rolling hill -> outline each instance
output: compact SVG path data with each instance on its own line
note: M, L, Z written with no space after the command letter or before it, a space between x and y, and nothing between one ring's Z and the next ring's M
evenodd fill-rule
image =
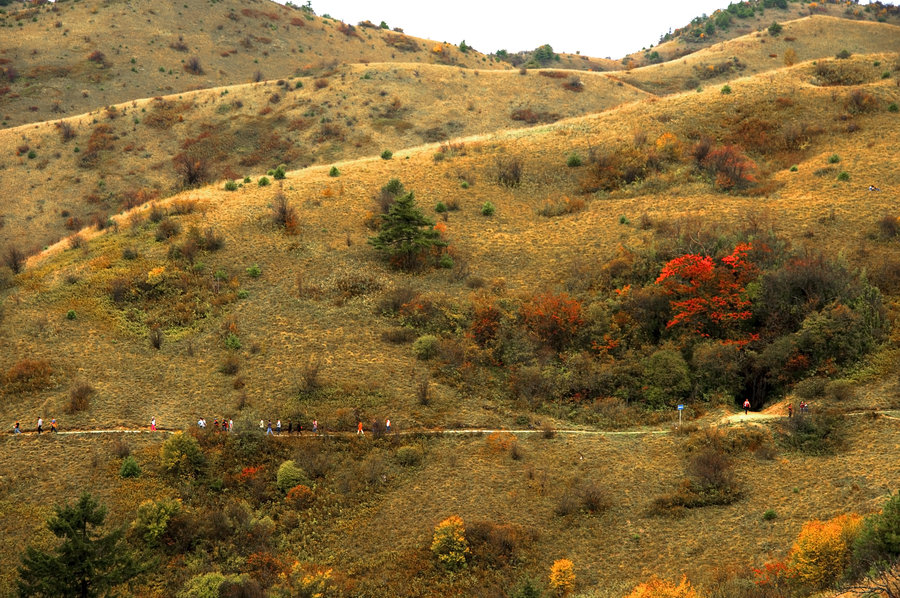
M620 598L649 578L688 579L703 598L748 598L768 590L756 570L793 572L777 581L789 595L834 596L833 583L805 586L790 548L807 521L853 512L870 516L891 497L896 479L900 286L897 149L900 144L900 58L896 25L816 15L784 23L779 35L751 32L663 64L607 73L563 68L511 70L471 52L442 65L430 41L390 62L385 30L357 27L367 44L336 30L340 23L269 3L188 5L215 14L206 32L253 34L317 47L322 64L300 71L286 57L258 56L259 44L219 60L200 32L179 31L176 5L63 3L34 10L20 28L114 10L127 19L152 19L157 49L180 34L210 72L266 69L259 83L220 74L205 89L176 88L193 78L133 80L102 104L73 94L69 111L47 120L15 103L0 137L0 237L7 245L0 268L0 420L32 429L38 416L58 419L65 435L2 435L0 445L0 595L12 595L24 539L44 550L58 543L43 523L53 509L87 488L109 506L109 528L124 526L123 552L138 556L148 569L125 593L140 596L196 596L205 588L238 595L415 596L524 596L565 591L548 572L563 558L575 564L574 596ZM455 571L443 561L434 530L461 516L467 549ZM385 255L375 242L400 222L426 250ZM267 437L258 426L269 420L303 424L305 435ZM235 420L234 434L196 428L199 417ZM812 403L811 412L786 417L797 402ZM99 50L117 57L115 33ZM676 405L684 405L685 425L674 427ZM736 414L745 397L759 414ZM688 86L710 64L715 74ZM411 203L427 221L400 210ZM324 435L307 434L314 420Z

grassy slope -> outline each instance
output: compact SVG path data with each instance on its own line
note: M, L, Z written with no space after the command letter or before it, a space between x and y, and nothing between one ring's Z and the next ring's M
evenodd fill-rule
M705 86L720 84L737 76L766 72L783 66L784 54L791 47L794 51L798 62L833 56L845 48L852 53L889 52L900 52L900 26L884 23L855 21L817 15L783 23L783 33L773 37L766 31L754 33L719 43L677 60L630 70L621 75L622 80L656 94L666 94L695 89L699 85ZM699 72L708 71L710 66L730 61L736 56L747 67L710 77L700 76Z
M144 0L108 2L82 0L65 2L1 16L6 28L0 42L0 56L21 75L0 98L0 114L5 127L81 113L134 99L248 82L259 72L266 78L285 77L334 63L393 62L445 63L468 67L491 68L497 66L475 50L463 55L456 47L446 46L442 54L434 53L435 42L410 37L417 50L401 51L385 42L397 34L384 30L358 27L348 35L338 31L339 22L318 17L307 19L305 13L267 0L221 1L190 0L176 4ZM183 71L183 62L196 56L205 73L197 76ZM88 60L95 51L105 55L105 65ZM171 48L181 37L186 52Z
M25 418L41 404L58 408L68 388L66 381L78 374L94 381L101 393L96 408L75 419L78 424L142 422L152 415L138 397L153 395L156 415L168 421L190 422L195 409L183 399L188 396L206 409L229 404L220 394L232 381L216 371L226 353L222 345L221 316L232 313L244 339L246 392L256 413L280 407L291 397L297 371L291 366L319 354L325 359L324 376L333 385L347 384L364 407L392 403L396 411L421 424L492 424L507 421L509 405L500 400L501 412L480 410L481 396L461 397L457 389L440 389L445 400L426 410L413 405L412 388L425 368L404 348L385 344L378 336L391 323L373 315L373 305L382 290L409 283L464 305L471 291L441 270L407 278L383 268L364 239L371 233L362 224L372 207L372 194L391 177L399 177L429 213L437 201L458 198L462 210L449 214L448 234L461 260L502 293L527 293L543 287L563 287L581 276L594 276L619 245L641 246L654 233L618 224L619 214L636 221L643 212L659 223L686 215L709 216L733 227L755 214L795 243L852 255L859 265L875 269L890 252L889 245L871 240L878 219L894 205L890 190L900 185L894 168L878 158L898 143L897 115L883 109L854 119L861 130L847 135L842 102L831 100L833 89L808 85L809 65L801 65L778 76L734 81L731 97L708 91L634 103L600 115L497 136L468 144L466 155L434 163L432 148L397 153L393 160L363 159L338 164L343 176L330 178L324 166L289 173L283 192L299 211L299 235L286 237L270 224L268 206L277 190L250 185L232 194L210 187L182 194L200 201L202 213L178 217L186 231L191 224L216 226L227 237L225 250L202 257L208 274L223 267L251 296L211 311L222 315L176 331L160 353L150 349L144 335L154 311L131 316L112 305L105 291L117 276L142 277L156 266L172 267L166 260L167 244L153 241L155 225L120 219L120 233L104 235L82 252L70 250L30 266L7 301L0 371L22 356L48 358L60 372L59 385L49 392L21 397L0 407L3 418ZM673 172L647 184L591 201L583 212L550 220L535 213L547 201L577 195L580 170L565 167L566 155L620 140L629 144L638 125L651 141L668 130L682 137L700 132L722 133L721 123L735 112L783 120L824 122L825 129L797 159L798 173L769 163L770 178L782 186L765 198L724 196L697 182L659 188ZM496 184L496 161L514 156L524 160L523 185L511 190ZM834 152L843 157L840 167L851 175L850 183L815 174ZM879 79L866 87L885 102L899 100L896 85ZM344 301L341 289L354 280L366 283L361 296ZM486 199L498 206L496 216L484 219L478 212ZM298 295L296 279L299 274L317 293ZM135 247L141 257L131 262L120 258L123 247ZM773 100L780 94L793 98L794 106L783 109ZM252 280L243 270L256 262L263 276ZM870 181L887 191L875 195L865 191ZM63 317L70 308L80 313L74 322ZM460 189L460 175L472 181L469 189ZM185 355L187 340L192 339L195 356ZM261 345L259 352L246 351L254 341Z
M0 131L0 212L6 225L0 228L0 247L12 241L27 250L49 244L72 232L65 228L69 215L89 226L92 215L120 212L128 194L144 190L165 197L182 187L172 160L187 140L210 134L197 153L208 165L210 180L258 176L281 162L293 168L370 155L452 137L464 137L527 124L510 118L513 111L524 108L561 117L579 116L645 97L647 93L614 81L601 74L582 74L583 91L576 93L562 88L567 79L546 78L532 71L524 77L513 71L475 71L446 66L379 63L337 67L328 77L287 79L282 87L271 81L166 96L163 102L148 99L117 105L113 117L107 109L65 119L73 128L74 138L64 142L56 121L28 125ZM87 167L80 165L96 122L110 127L117 140L98 156L98 164ZM170 126L149 124L164 102L173 107ZM25 145L37 154L33 160L18 151ZM328 84L319 90L316 81Z
M85 377L98 389L89 412L61 418L64 426L143 425L154 415L165 425L184 426L198 416L229 415L245 426L259 418L295 412L335 427L344 420L340 409L356 408L364 418L390 416L397 425L510 425L526 411L485 380L472 391L436 382L434 403L423 407L415 401L415 386L428 369L403 346L384 344L379 335L391 323L372 314L380 292L406 283L463 306L472 292L441 270L411 277L387 271L364 241L370 233L363 225L373 194L389 177L399 176L427 210L440 200L458 197L462 210L449 214L448 233L459 254L496 294L530 293L541 287L563 288L579 276L591 276L621 246L642 246L655 233L619 223L619 214L634 222L644 213L659 223L687 216L738 226L753 218L777 229L799 247L822 248L873 268L893 253L893 245L872 239L878 217L897 210L894 191L900 184L895 166L885 159L900 143L898 116L882 108L900 99L894 80L871 79L861 87L881 100L881 110L851 118L862 129L847 134L844 101L850 89L815 87L811 63L771 74L734 80L730 97L711 89L633 103L606 113L467 142L465 155L434 162L434 148L400 150L391 161L363 158L339 163L341 178L328 178L326 165L290 172L282 190L301 213L298 236L286 236L269 222L268 207L276 190L251 186L231 194L209 187L183 194L206 208L178 218L183 224L214 225L226 236L225 250L203 256L207 273L225 269L250 296L221 306L187 329L168 329L161 352L149 348L143 319L132 320L109 301L105 292L110 279L125 274L144 277L155 267L173 268L165 258L167 245L153 241L153 226L121 220L119 232L98 236L86 249L61 251L33 261L15 288L3 291L3 318L0 322L0 372L22 357L48 358L57 372L49 390L3 394L0 422L60 415L71 380ZM717 565L758 563L783 556L804 520L876 507L900 472L889 458L898 442L893 421L858 421L845 451L832 459L784 455L772 462L741 456L737 474L747 484L745 500L729 507L703 509L678 520L647 518L650 498L671 489L678 480L683 441L675 437L619 437L607 440L521 440L526 456L521 462L488 450L481 438L427 442L425 465L411 473L389 468L389 482L356 509L317 524L321 540L308 557L371 583L399 584L389 591L413 594L423 589L407 580L426 567L430 529L448 514L510 523L539 532L532 546L524 551L522 570L541 577L555 558L572 557L583 589L598 584L614 596L652 573L673 578L683 571L699 581ZM617 142L630 144L639 128L651 142L662 133L725 135L722 123L738 116L820 124L824 129L796 159L797 173L774 162L763 165L777 185L766 198L713 194L705 183L655 182L591 199L584 212L552 219L534 213L547 200L577 194L580 171L564 167L567 154ZM124 521L142 499L167 493L164 483L151 475L137 484L118 481L108 441L11 439L0 440L2 486L0 528L8 531L1 569L9 580L22 539L39 528L47 506L90 484ZM551 514L563 486L575 479L601 479L614 493L613 510L599 517L557 518ZM861 393L874 405L897 401L895 357L885 351L872 368L877 375ZM297 370L313 355L323 358L322 380L329 390L316 405L296 401ZM244 390L216 370L225 358L222 327L228 316L235 320L244 348L239 351ZM512 156L524 160L523 184L513 191L495 184L496 161ZM836 152L851 181L815 175ZM347 282L364 282L368 290L349 300L342 294ZM135 439L139 459L150 463L156 447ZM498 207L494 218L482 218L478 208L488 199ZM120 257L124 247L137 248L139 258L129 262ZM859 65L890 59L886 55L858 57ZM258 263L263 276L251 279L244 268ZM767 507L778 512L774 523L759 520ZM469 189L459 189L460 174L473 180ZM878 195L864 191L870 182L884 189ZM305 292L297 293L297 275L302 275ZM889 310L896 316L896 299L889 296ZM243 411L236 403L246 393Z

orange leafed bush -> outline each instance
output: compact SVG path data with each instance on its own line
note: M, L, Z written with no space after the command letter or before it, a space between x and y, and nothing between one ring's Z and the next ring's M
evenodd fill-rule
M560 559L555 561L551 567L549 578L549 588L558 596L566 596L573 592L575 587L575 577L574 566L571 560L567 559Z
M852 544L861 528L862 518L855 514L844 514L828 521L813 520L804 524L791 550L789 558L789 572L791 576L805 586L816 590L827 589L840 579L850 562Z
M5 376L5 385L10 390L35 390L44 388L50 385L53 371L48 361L42 360L26 359L21 360L12 366L7 372Z
M287 494L285 499L286 503L296 509L304 509L310 507L314 501L315 496L312 490L306 485L300 484L290 489Z
M626 598L701 598L701 596L691 585L683 575L680 582L677 586L671 583L657 579L653 579L637 586Z
M534 297L526 302L522 307L521 314L527 328L537 339L555 349L560 350L570 341L583 323L582 314L582 308L580 302L565 293L556 294L546 293Z

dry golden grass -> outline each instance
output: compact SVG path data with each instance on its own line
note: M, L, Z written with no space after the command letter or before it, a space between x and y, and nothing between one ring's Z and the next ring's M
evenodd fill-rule
M182 152L205 163L209 181L259 175L283 162L293 169L313 164L324 164L459 137L484 134L529 123L510 119L514 110L527 109L563 118L587 114L648 96L645 92L620 84L600 74L582 74L583 92L567 92L560 82L531 74L523 78L513 71L476 71L447 66L380 64L335 67L327 88L318 91L308 77L219 88L167 96L159 100L143 99L75 117L0 131L0 196L0 212L6 224L0 229L0 247L12 242L28 250L39 249L90 224L96 216L119 212L124 206L178 191L184 182L172 158ZM110 127L110 148L98 152L96 163L83 163L93 132L102 126ZM74 137L65 141L61 133L62 122L71 127Z
M360 487L362 500L352 508L301 525L292 539L302 544L310 562L331 562L339 575L350 575L368 595L435 595L452 587L478 593L493 583L505 588L512 584L483 570L444 582L429 575L426 587L415 572L432 570L427 551L434 526L450 515L460 515L467 525L486 520L518 531L516 574L542 578L554 560L566 557L575 563L579 590L606 588L610 596L623 596L629 588L653 575L673 579L683 573L702 588L721 568L784 558L800 527L809 519L826 519L845 512L870 513L879 507L900 470L890 455L897 450L899 439L894 421L857 418L847 447L836 457L811 457L785 452L768 461L746 453L736 455L736 475L743 488L743 499L731 505L693 510L674 518L649 515L652 498L671 491L685 475L685 461L694 437L646 435L595 437L523 435L516 439L521 453L516 460L485 436L407 440L423 451L423 465L406 470L393 464L387 443L351 442L341 450L375 464L385 477L372 484L362 479L349 482ZM119 460L113 456L113 439L73 437L3 439L0 478L6 481L0 501L0 525L6 532L0 566L5 587L11 581L23 537L44 547L51 543L42 525L51 505L65 500L87 485L110 507L112 525L127 521L142 500L168 495L165 485L152 471L159 440L131 434L126 439L145 472L139 480L118 479ZM593 482L608 491L612 507L601 514L554 514L563 495L574 487ZM319 491L321 497L332 491L335 478L327 477ZM772 508L777 518L765 522L761 515Z
M325 166L290 172L282 190L299 212L298 235L286 236L269 223L269 207L276 190L250 184L232 194L212 186L183 194L206 206L193 214L176 217L185 232L192 224L215 227L225 236L225 249L199 258L205 263L204 278L223 268L249 298L211 308L207 319L167 331L162 351L152 349L146 337L152 314L129 314L111 304L106 290L116 276L145 276L155 268L172 269L167 244L153 241L154 224L130 228L131 216L120 218L119 232L100 236L82 250L62 249L55 257L31 261L17 288L7 291L3 342L16 350L0 352L0 369L5 370L21 357L48 359L61 380L56 388L2 405L0 416L24 419L39 406L60 407L74 374L93 381L98 391L91 411L73 416L75 426L147 421L152 414L142 397L153 396L152 409L163 422L191 422L196 412L227 408L243 392L258 415L286 409L297 385L293 365L320 355L324 379L365 408L388 404L416 423L491 425L504 421L510 405L499 399L495 411L483 411L480 399L459 396L458 390L436 384L437 399L430 408L416 405L414 389L427 367L413 358L407 347L383 343L380 333L393 324L374 315L374 304L384 289L411 284L464 310L472 291L442 270L409 277L385 270L365 241L370 233L365 225L375 191L391 177L399 177L428 213L439 200L458 199L461 210L448 214L447 236L471 270L501 292L513 295L564 286L616 254L617 246L641 246L655 233L618 222L621 214L635 223L644 212L657 222L712 219L728 226L743 226L751 220L778 230L796 245L852 254L858 264L877 265L891 248L871 238L880 217L894 207L890 192L867 193L868 183L890 190L898 185L896 169L882 159L897 143L896 114L882 110L853 117L862 130L847 135L842 102L831 98L835 90L805 84L808 71L802 65L776 76L733 81L734 92L726 97L713 90L630 104L605 114L467 141L465 154L434 162L435 146L395 153L393 160L363 159L336 163L342 174L333 179ZM669 131L684 139L698 132L713 132L735 113L800 122L821 122L824 129L799 156L797 173L775 164L764 165L775 184L766 197L745 197L714 192L707 183L682 181L669 172L618 192L589 198L583 211L554 218L540 217L537 211L548 202L579 196L579 170L565 167L566 156L575 150L586 156L588 148L632 141L637 126L652 140ZM226 355L220 324L227 315L237 320L243 341L241 374L247 385L238 392L218 369ZM496 183L496 160L514 156L523 160L522 186L511 190ZM814 175L834 152L840 155L850 182ZM865 88L886 102L898 100L898 87L880 79ZM348 300L341 289L361 281L368 290ZM318 412L333 413L345 400L339 391ZM794 99L793 107L779 109L773 99L781 93ZM497 207L494 217L482 217L479 207L488 199ZM297 296L297 274L316 292ZM258 263L263 276L250 279L244 269ZM122 249L135 247L140 259L123 260ZM76 320L64 319L70 308L79 313ZM310 417L311 405L295 406ZM460 188L461 176L470 181L469 189Z
M778 70L784 66L784 53L791 48L796 55L795 63L834 56L843 49L860 54L900 51L900 28L896 24L849 20L830 16L816 15L782 23L783 31L779 36L772 36L766 31L759 31L717 43L679 59L656 65L644 66L616 75L624 81L655 94L669 94L704 87L719 86L726 81L739 77ZM728 69L717 73L711 68L723 64L733 65ZM734 59L738 59L740 66L734 66Z
M390 62L443 63L468 67L505 68L473 50L463 55L455 46L445 46L440 53L432 52L435 42L402 35L419 49L404 52L387 44L388 38L399 34L379 29L355 27L350 35L341 32L342 22L315 16L266 0L208 2L193 0L176 4L87 1L46 5L23 12L0 15L0 23L12 25L15 35L5 35L0 43L0 55L21 75L0 98L0 113L5 127L72 115L135 99L255 81L258 73L265 79L320 72L341 63ZM196 57L204 74L191 74L184 69L184 63ZM104 59L91 60L99 52Z
M900 86L873 74L872 63L894 64L894 41L883 38L878 54L854 56L847 62L866 76L854 87L822 87L811 63L731 80L728 96L714 88L657 98L614 83L604 74L581 74L585 93L557 91L561 80L529 74L378 65L340 67L319 92L308 78L290 99L373 95L367 84L391 90L384 100L417 107L443 89L446 111L409 109L410 130L386 123L357 152L323 152L270 187L255 182L269 164L245 168L254 181L230 193L219 183L158 200L182 230L173 241L156 241L151 204L118 216L112 230L85 232L81 248L63 242L29 260L26 270L0 291L0 374L23 358L47 360L53 370L47 389L0 392L0 422L56 417L64 428L145 427L152 416L164 427L184 428L199 417L230 417L246 428L260 419L315 418L328 429L390 416L396 427L511 427L536 415L488 373L461 371L458 383L415 358L409 346L381 340L396 323L375 313L385 292L407 285L443 304L449 319L463 316L475 292L446 269L406 275L389 270L366 242L375 192L392 177L400 178L429 216L438 202L458 202L443 224L457 260L486 282L481 292L515 298L546 289L582 288L618 251L649 246L665 226L774 229L795 247L842 256L870 272L894 257L894 242L878 237L879 219L895 213L900 179L893 156L900 143L899 116L885 107L900 100ZM439 594L448 588L417 586L433 527L451 513L537 532L532 545L523 551L521 570L540 578L558 557L574 560L580 588L627 588L653 574L671 578L684 571L699 585L722 563L753 563L783 557L804 520L876 508L900 472L893 458L899 444L893 420L857 418L846 450L833 457L782 456L770 462L739 454L736 469L746 496L734 505L693 511L678 519L647 517L652 498L672 491L683 473L684 437L649 435L517 439L520 460L477 437L424 440L424 466L400 473L388 468L389 481L354 510L331 514L319 522L310 560L335 564L362 584L387 582L393 595ZM0 525L8 548L0 559L0 586L9 585L22 537L38 531L49 507L88 485L109 504L117 522L129 519L140 500L168 492L152 473L136 482L119 481L106 439L7 437L0 441ZM618 191L582 194L583 167L567 167L569 155L633 147L670 147L673 136L684 149L701 136L750 147L759 164L761 186L745 194L719 192L683 160ZM249 118L268 106L285 124L292 115L285 99L271 103L271 84L196 93L190 118L171 127L185 138L198 136L203 121L242 130L227 119L214 121L218 107L240 94ZM566 117L586 113L592 102L628 103L602 113L524 129L511 129L509 99L501 111L468 109L461 98L476 91L479 97L546 97L532 109L560 111L553 99L565 100ZM857 369L854 408L897 403L897 326L885 348ZM136 156L108 163L107 181L125 181L116 171L171 185L171 147L147 128L140 140L156 158L139 173ZM595 480L610 490L613 507L602 515L554 516L560 493L577 480ZM74 184L61 180L34 183L33 203L3 229L38 236L66 205L36 204ZM167 255L192 226L215 229L225 242L221 251L199 253L192 267ZM463 109L461 137L437 161L438 143L423 145L419 130L447 122ZM110 296L117 279L163 288L159 299L118 303ZM96 390L86 411L62 416L75 381L87 379ZM280 192L298 213L293 235L272 223L271 206ZM498 184L498 164L513 158L522 162L522 184L512 189ZM26 187L29 160L9 165L2 185ZM582 209L550 218L539 215L542 207L566 203L566 197L585 201ZM15 131L44 139L50 150L60 142L47 123ZM790 149L779 147L790 125L816 130ZM319 391L304 392L303 366L320 363ZM158 440L135 437L138 458L151 463ZM857 113L851 100L854 91L870 94L878 108ZM560 424L567 415L565 407L548 406L540 419ZM152 326L162 323L163 343L157 350L147 338ZM416 390L429 375L431 402L421 405ZM236 359L240 381L219 371L227 359ZM74 173L74 157L67 164L51 172L54 180ZM892 320L898 315L897 288L885 300ZM485 577L454 581L475 594ZM121 124L150 103L147 99L114 121ZM374 157L388 142L395 153L390 161ZM240 338L241 348L224 345L229 332ZM880 36L887 25L857 24ZM497 208L493 217L480 213L486 200ZM779 515L773 523L760 520L769 507ZM825 171L833 154L841 156L835 171ZM406 79L430 82L421 92ZM19 140L1 136L8 150ZM341 176L328 176L333 163Z

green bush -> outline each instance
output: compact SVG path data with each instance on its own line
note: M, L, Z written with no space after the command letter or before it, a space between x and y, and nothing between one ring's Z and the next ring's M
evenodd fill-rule
M762 518L765 521L771 521L777 518L777 515L774 509L768 509L763 513Z
M423 335L414 341L412 348L414 354L418 359L425 360L430 359L437 355L439 339L433 335Z
M448 254L442 254L438 262L439 267L446 269L452 269L455 263L452 257Z
M309 481L305 472L292 460L286 460L279 466L276 477L276 486L285 494L296 486L301 484L308 485Z
M248 176L247 176L243 179L243 183L247 184L248 183L252 182L252 179Z
M329 176L332 177L336 177L340 176L340 172L338 168L336 166L332 166L330 170L329 171Z
M71 309L67 311L66 318L69 320L73 320L77 319L77 312L74 310L71 310Z
M238 186L238 185L235 181L231 180L230 180L225 183L224 189L227 191L233 191L237 190Z
M252 278L258 278L261 274L261 270L258 264L254 264L246 269L247 275Z
M851 177L849 173L845 171L841 171L837 176L837 180L840 181L844 182L849 181Z
M779 440L787 447L804 453L816 455L832 454L842 445L844 428L842 418L838 414L828 411L805 414L797 414L783 422Z
M170 520L181 512L181 499L163 498L158 500L146 500L139 505L136 519L132 524L131 533L144 541L148 546L153 547L158 545L160 539L166 531Z
M444 213L448 211L448 209L445 203L443 202L438 202L435 207L435 212L440 213Z
M276 180L281 180L285 179L286 173L286 165L279 165L273 172L272 176Z
M896 562L900 555L900 492L892 495L883 507L880 513L873 514L866 517L861 530L854 542L852 548L852 569L857 574L872 571L879 571L889 568L891 563Z
M777 36L782 32L783 28L778 22L774 22L768 27L768 31L771 36Z
M828 163L833 164L839 163L841 160L838 154L832 154L828 159Z
M495 207L493 203L487 200L482 206L481 211L482 216L490 216L494 215L495 211Z
M732 90L730 86L726 84L721 89L721 94L725 95L729 94L733 91Z
M463 180L462 182L461 180L460 187L463 189L468 189L470 185L469 185L468 181ZM896 104L894 104L895 109L896 108ZM895 111L897 110L892 110Z
M239 338L235 333L229 333L225 338L224 344L227 349L234 351L241 350L242 344Z
M396 455L397 462L401 465L408 467L417 466L421 464L423 457L422 450L417 447L411 446L402 446L397 450Z
M198 441L192 436L180 432L176 432L166 440L160 450L160 464L163 470L178 477L193 477L200 473L205 463L205 459Z
M851 52L846 49L842 49L841 51L836 54L836 58L839 59L847 59L851 57Z
M888 111L893 113L897 113L900 109L900 108L897 103L891 103L888 107Z
M262 187L270 185L270 180L266 177L265 176L258 179L258 186Z
M123 461L119 473L121 478L136 478L141 476L141 468L133 456L128 456Z
M381 153L380 157L384 160L389 160L391 159L393 155L392 151L389 150L385 150Z
M792 165L789 170L791 171L789 172L797 172L799 169L797 165Z
M28 159L32 159L36 158L36 154L37 155L35 150L30 150L27 155Z
M567 157L566 165L571 168L580 167L583 163L582 158L576 153L572 153Z

